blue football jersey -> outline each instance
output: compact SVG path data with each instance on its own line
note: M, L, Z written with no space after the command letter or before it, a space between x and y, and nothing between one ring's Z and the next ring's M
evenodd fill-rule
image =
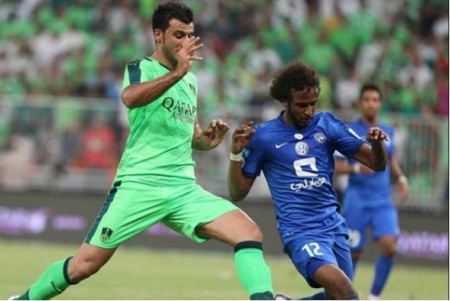
M339 208L332 182L334 169L334 159L333 154L336 150L351 158L359 149L364 142L346 125L329 112L315 114L310 124L305 128L301 130L284 122L282 114L277 118L256 126L255 134L244 151L244 162L242 168L243 174L250 177L257 177L262 170L266 178L275 206L276 215L278 223L278 230L285 245L297 237L304 235L313 235L317 233L326 233L343 223L343 219L338 212Z
M388 141L385 141L385 147L388 157L388 163L385 170L367 175L361 173L357 174L353 174L349 177L349 181L344 200L345 206L372 207L377 207L381 205L392 205L390 173L390 166L389 162L394 153L394 143L393 145L394 131L390 126L381 123L376 125L381 128L388 136ZM353 122L349 123L349 127L353 129L356 133L364 138L370 126L366 124L360 119ZM348 159L349 164L354 164L357 162L353 159Z

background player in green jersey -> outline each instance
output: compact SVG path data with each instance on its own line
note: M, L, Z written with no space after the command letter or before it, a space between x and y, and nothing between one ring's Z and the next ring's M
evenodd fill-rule
M243 212L228 201L211 194L196 184L194 174L194 163L192 159L192 149L207 150L214 148L222 141L229 127L223 120L213 120L204 131L200 127L196 117L197 80L189 71L193 61L203 59L195 54L202 45L194 33L192 10L182 4L171 2L158 6L153 16L153 31L156 43L156 49L152 57L132 62L126 67L122 97L123 102L129 109L130 132L113 186L100 212L84 242L74 256L51 264L28 290L16 299L49 299L61 293L70 285L78 283L97 272L111 257L120 244L160 221L197 242L201 242L209 238L216 239L234 247L237 274L251 299L273 299L270 270L264 260L262 250L262 235L257 225Z

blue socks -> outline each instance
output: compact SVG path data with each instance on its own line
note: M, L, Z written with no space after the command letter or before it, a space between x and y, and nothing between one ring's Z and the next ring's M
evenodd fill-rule
M372 287L371 292L372 295L379 296L381 293L386 283L393 265L393 256L388 256L380 255L377 259L375 266L375 276Z

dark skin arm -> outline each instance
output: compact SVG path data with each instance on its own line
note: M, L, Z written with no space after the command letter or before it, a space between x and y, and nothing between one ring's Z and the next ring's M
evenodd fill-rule
M383 141L388 139L386 135L380 128L376 127L372 127L368 129L367 137L367 141L371 144L364 143L360 148L356 154L354 155L354 159L365 165L375 171L381 171L385 169L387 160L386 151L385 152Z
M335 162L335 175L349 174L360 173L368 175L374 172L373 171L373 170L366 166L362 164L357 163L353 165L350 164L344 160L338 159Z
M400 194L401 201L406 201L408 197L409 191L409 187L407 179L404 175L397 160L393 154L390 160L390 165L391 175L398 187ZM366 175L370 174L374 171L368 167L364 165L360 165L359 170L356 169L357 165L350 165L344 160L337 159L335 167L335 175L346 174L361 173ZM357 160L364 164L364 162L370 162L372 154L372 150L369 145L365 144L361 148L355 156L355 160L358 154L360 158L362 157L364 161ZM374 156L378 156L375 153Z
M242 172L241 166L241 162L230 160L228 174L228 187L230 198L233 202L237 202L243 200L246 196L250 190L254 182L255 178L245 176ZM231 151L233 154L237 154L241 153L243 149L247 146L255 131L252 127L253 122L249 122L238 127L234 132L232 138L232 142Z

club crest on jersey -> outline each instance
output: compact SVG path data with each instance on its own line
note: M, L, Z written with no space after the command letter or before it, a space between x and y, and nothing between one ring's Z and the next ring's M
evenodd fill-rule
M318 143L323 144L325 143L327 139L324 133L322 132L318 132L314 134L314 138Z
M302 140L303 139L303 135L299 133L296 133L294 136L294 138L298 140Z
M110 239L111 236L113 232L113 230L109 228L105 227L103 229L102 227L101 235L100 237L103 242L105 242Z
M298 142L295 147L295 149L298 155L306 155L309 149L309 145L304 142Z

